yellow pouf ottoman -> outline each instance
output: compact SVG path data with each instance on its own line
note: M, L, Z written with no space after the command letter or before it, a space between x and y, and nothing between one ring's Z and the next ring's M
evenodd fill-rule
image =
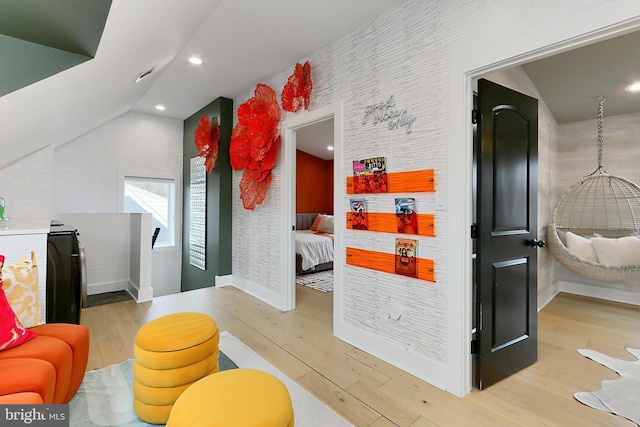
M147 423L158 424L165 424L176 400L187 388L205 376L218 372L219 340L219 333L216 322L206 314L194 312L182 312L164 316L149 322L139 329L135 339L133 373L134 410L139 418Z
M245 427L294 427L294 416L291 398L285 385L276 377L268 373L252 369L240 368L223 371L199 380L182 393L173 406L166 427L182 427L186 426L213 427L240 426Z

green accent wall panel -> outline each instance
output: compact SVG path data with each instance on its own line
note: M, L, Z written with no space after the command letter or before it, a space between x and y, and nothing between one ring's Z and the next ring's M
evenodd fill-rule
M215 100L188 118L184 122L183 153L183 229L182 274L181 290L184 291L206 287L214 286L216 276L229 275L232 269L231 246L232 212L232 170L229 157L229 148L233 123L233 100L220 97ZM191 159L198 156L198 151L194 142L194 133L199 123L201 117L205 114L212 118L217 117L221 134L218 157L213 172L206 174L206 218L205 269L198 268L190 263L190 248L189 243L191 214L190 209L190 179Z

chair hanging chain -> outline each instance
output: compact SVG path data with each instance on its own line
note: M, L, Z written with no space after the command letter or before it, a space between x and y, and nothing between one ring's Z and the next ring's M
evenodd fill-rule
M598 114L597 126L598 144L598 169L593 173L606 173L603 167L603 112L603 106L605 99L603 95L596 97L599 103Z

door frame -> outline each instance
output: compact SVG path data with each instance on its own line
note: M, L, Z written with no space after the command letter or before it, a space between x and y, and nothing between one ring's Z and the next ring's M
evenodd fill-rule
M473 317L473 279L472 240L470 236L472 221L472 182L473 132L471 120L473 105L473 80L503 69L521 65L528 62L588 45L640 29L640 16L613 25L597 29L590 32L529 51L526 51L496 62L488 63L474 57L460 59L450 70L449 100L451 107L449 119L448 176L458 178L451 181L448 191L447 209L448 213L449 241L463 243L448 245L449 277L450 283L463 283L459 289L452 287L448 297L449 310L448 323L451 331L461 331L449 334L448 351L450 366L459 368L452 371L449 391L459 396L464 396L473 390L473 362L470 345L472 339ZM511 47L514 52L519 52L515 46L506 46L505 50ZM461 84L454 84L457 79Z
M341 210L342 203L343 183L342 170L343 156L342 127L343 107L342 102L336 102L313 110L288 115L284 121L282 127L284 131L284 142L282 148L282 181L281 228L288 231L282 233L281 246L281 284L281 310L286 311L295 309L296 303L295 260L296 189L296 130L311 124L333 118L334 122L333 138L334 154L334 187L333 191L334 213ZM341 215L334 215L334 262L333 323L335 331L336 322L340 317L341 286L344 256L340 256L344 251L339 250L342 246L342 230L344 226Z

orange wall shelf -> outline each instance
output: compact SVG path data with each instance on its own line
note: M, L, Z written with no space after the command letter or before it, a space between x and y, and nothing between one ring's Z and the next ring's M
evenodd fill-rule
M435 192L435 173L433 169L426 170L395 172L387 173L387 183L388 191L384 193L375 193L378 194L412 192ZM356 194L354 190L354 181L352 175L347 178L347 194Z
M397 274L395 270L395 255L391 253L385 253L348 247L346 249L346 263L349 265L395 274ZM433 260L421 258L417 258L417 271L418 275L417 279L433 282L435 282L435 268Z
M398 233L395 213L387 213L367 212L367 216L368 230L361 230L364 231L374 231L383 232ZM418 226L418 231L417 235L430 236L435 236L435 216L432 214L417 214ZM347 229L352 229L351 212L347 212L346 223Z

